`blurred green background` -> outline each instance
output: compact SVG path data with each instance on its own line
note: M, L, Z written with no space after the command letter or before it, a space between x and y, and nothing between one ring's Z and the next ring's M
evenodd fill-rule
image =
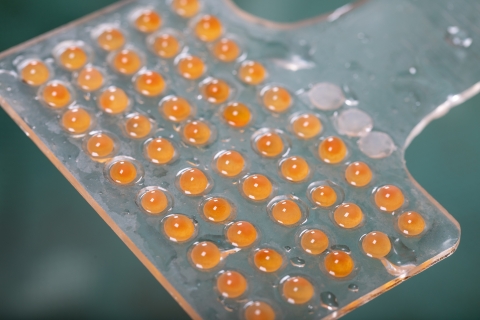
M58 318L177 319L188 318L182 310L88 204L4 112L0 109L0 318ZM346 316L345 319L367 318L374 319L432 318L439 319L464 318L480 318L480 312L476 295L480 286L478 271L480 256L478 245L480 238L477 228L480 224L478 186L480 179L480 96L454 109L445 117L430 124L422 134L413 141L406 154L408 167L415 179L459 221L462 227L462 243L454 255ZM75 1L53 0L0 0L0 52L22 42L115 2L111 0L87 0ZM254 14L278 21L289 22L311 17L349 2L344 0L236 0L242 8Z

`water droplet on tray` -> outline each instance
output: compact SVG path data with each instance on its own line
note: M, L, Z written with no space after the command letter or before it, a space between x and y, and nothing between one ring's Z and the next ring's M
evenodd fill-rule
M451 26L447 28L447 32L445 38L445 39L449 44L460 47L466 48L470 47L473 41L466 31L462 29L457 26Z
M338 303L336 297L333 293L329 292L322 292L320 295L321 302L321 306L329 310L336 310L338 307Z
M349 291L354 292L358 292L359 288L358 285L351 283L353 284L349 284L348 289Z
M302 259L298 257L293 257L295 258L291 258L290 261L293 266L302 268L303 267L304 267L306 263L305 260Z

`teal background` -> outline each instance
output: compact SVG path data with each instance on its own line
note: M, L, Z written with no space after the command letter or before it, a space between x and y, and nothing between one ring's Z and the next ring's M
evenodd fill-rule
M4 112L0 109L0 318L65 318L174 319L188 318L184 312L78 193ZM480 95L454 109L446 116L430 124L420 136L416 138L406 152L407 165L415 179L459 221L462 227L461 245L454 255L346 316L345 319L367 318L374 319L433 318L437 319L480 318L477 294L480 284L479 275L480 255L477 242L480 238L477 230L480 225L478 186L480 179ZM0 0L0 51L34 37L114 2L110 0L87 0L75 1L53 0ZM241 7L253 13L276 21L291 22L329 11L349 1L343 0L236 0ZM479 35L474 35L474 41L479 40Z

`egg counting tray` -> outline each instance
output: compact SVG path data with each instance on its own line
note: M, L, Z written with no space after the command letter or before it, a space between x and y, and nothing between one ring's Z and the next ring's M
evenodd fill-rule
M192 318L289 319L338 318L453 253L459 244L460 228L457 222L412 179L403 160L405 147L427 123L477 93L480 88L480 42L470 35L479 35L480 4L470 1L361 1L343 7L326 16L292 25L272 23L250 16L227 1L124 1L10 50L0 56L0 104L78 190ZM167 40L178 39L178 48Z

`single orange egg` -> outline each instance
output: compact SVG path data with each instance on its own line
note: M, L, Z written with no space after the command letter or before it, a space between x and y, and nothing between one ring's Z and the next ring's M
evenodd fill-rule
M68 110L63 114L62 118L61 123L64 129L73 134L81 134L86 132L90 127L92 123L92 120L90 115L87 111L82 108L73 108Z
M337 200L337 195L335 190L331 187L327 185L321 185L312 190L311 194L311 198L313 202L317 205L321 207L329 207L333 205Z
M228 219L232 212L232 208L230 204L226 199L218 197L208 199L203 206L203 213L208 220L212 222L222 222Z
M155 54L162 58L167 59L173 58L179 53L181 46L179 40L172 34L165 33L156 36L151 43L151 48Z
M88 138L86 145L86 149L89 155L94 158L104 158L108 156L112 155L115 149L115 143L114 139L107 134L102 132L100 132L95 134Z
M120 185L128 185L132 183L136 180L137 176L137 169L135 165L131 162L127 160L120 160L122 161L117 161L112 164L109 169L109 174L111 179L116 183Z
M236 271L225 271L218 276L217 281L217 289L223 297L230 298L236 298L244 294L248 287L247 281L243 275Z
M226 237L229 242L234 246L242 248L247 247L251 245L256 241L257 237L257 231L255 227L250 223L246 221L237 221L229 226L226 233Z
M67 47L62 51L58 57L59 62L62 67L70 71L78 70L84 66L88 61L88 56L84 49L78 46L73 45Z
M195 234L195 226L192 220L188 217L184 215L180 214L174 214L165 218L163 222L163 229L165 234L170 241L177 242L184 242L190 240Z
M231 39L227 38L223 38L214 44L212 51L213 55L219 60L223 62L231 62L236 60L241 54L241 50L237 42Z
M160 106L161 112L166 119L173 122L180 122L186 120L190 116L192 112L192 108L188 101L183 98L176 96L171 96L162 101Z
M129 107L130 101L124 90L120 88L112 86L103 91L100 95L98 99L98 105L101 110L108 114L112 114L113 115L118 114L123 112Z
M194 196L199 195L206 191L209 185L209 181L207 177L204 172L198 169L194 168L190 168L183 171L180 175L178 184L180 189L184 194L188 195L192 195Z
M244 311L244 316L245 320L275 320L276 317L275 312L272 307L268 304L264 302L260 301L255 301L248 303Z
M162 190L158 189L154 189L145 192L141 197L140 205L143 210L151 214L159 214L163 212L168 207L169 203L168 197L166 195Z
M223 113L223 117L226 122L231 126L236 128L240 128L244 127L249 124L252 118L252 114L248 107L242 103L234 102L229 104L224 108Z
M264 107L273 112L280 113L284 112L289 109L292 103L292 98L288 90L282 87L278 86L273 86L266 89L262 94L262 99Z
M283 141L281 137L278 133L274 132L266 132L258 137L255 142L255 145L258 152L263 156L271 158L279 156L283 153L285 147Z
M145 154L148 159L152 162L156 164L166 164L170 162L175 156L175 149L172 143L167 139L159 137L151 140L146 144L145 149Z
M104 77L102 73L98 68L91 66L87 66L80 71L77 77L77 84L83 91L90 92L95 91L102 87L104 81Z
M20 73L21 73L21 80L31 86L39 86L45 83L50 77L50 71L46 64L39 60L30 60L22 66Z
M409 211L401 214L398 219L398 227L401 233L408 236L416 236L420 234L424 231L426 225L425 221L422 216L418 213L413 211Z
M386 185L379 188L375 193L374 199L377 206L380 210L388 212L394 211L400 208L404 203L404 196L402 191L397 187L393 185Z
M128 116L125 124L125 131L130 138L139 139L143 138L150 134L152 129L152 125L151 121L147 116L140 114L133 114Z
M145 96L150 97L154 97L160 95L164 91L165 87L165 81L163 77L159 73L152 71L146 71L141 74L135 79L135 89L140 93Z
M233 151L226 151L220 154L216 159L216 165L218 172L222 175L226 177L234 177L239 175L243 170L245 166L245 159L239 152L231 150Z
M201 90L204 98L209 102L215 104L219 104L225 102L229 98L231 89L227 82L223 80L213 78L204 83Z
M347 148L344 142L340 138L332 136L323 140L320 144L318 148L318 152L319 156L323 161L327 163L334 164L341 162L346 157L347 153Z
M310 254L314 255L318 255L324 252L328 248L329 244L329 240L326 234L322 231L318 229L311 229L302 233L300 241L301 246L304 251Z
M300 182L306 179L310 173L310 169L308 164L304 158L297 156L293 156L288 158L281 162L280 169L282 176L286 179L293 182Z
M390 252L391 248L391 244L390 240L386 234L378 231L373 231L364 236L362 240L362 248L366 255L373 258L382 258Z
M324 264L325 270L331 275L338 278L343 278L351 274L354 269L355 264L351 256L343 251L332 251L325 257Z
M361 187L365 186L371 182L372 178L372 172L370 168L366 163L362 162L354 162L349 164L345 171L345 177L348 183L352 185L357 187Z
M351 203L343 203L336 208L334 212L334 220L340 227L348 229L354 228L358 226L363 220L363 213L359 206L355 204Z
M97 38L97 42L99 47L106 51L114 51L120 49L125 43L125 37L122 31L116 28L108 27L103 30Z
M311 300L313 296L315 291L313 286L310 281L303 277L299 276L294 276L296 277L291 277L286 280L283 284L282 290L283 296L290 304L304 304Z
M162 23L162 20L159 14L153 10L149 9L145 9L138 13L138 14L134 21L134 24L137 30L144 33L150 33L159 29Z
M114 55L111 63L114 70L119 73L125 75L132 75L138 71L142 67L143 63L141 56L135 51L131 49L123 49Z
M264 81L267 76L267 72L263 65L258 62L254 61L243 61L238 71L238 76L240 80L246 84L253 85L257 85Z
M273 205L271 212L273 219L280 224L287 226L291 226L297 224L302 218L302 211L299 206L295 201L289 200L281 200Z
M196 120L188 123L184 126L183 130L183 137L188 143L193 145L200 146L207 144L211 139L212 135L212 131L210 127L206 122L200 120Z
M59 109L69 105L72 99L72 95L69 89L63 84L57 81L49 82L43 89L42 96L44 102L49 106L56 109Z
M200 4L199 0L172 0L171 5L172 10L178 15L184 18L190 18L194 16L198 13L200 8Z
M177 64L177 69L180 75L186 79L195 80L201 77L205 73L206 69L205 63L199 57L193 56L187 56L180 59Z
M256 201L261 201L267 199L271 195L273 191L273 187L271 182L266 176L259 174L250 175L243 181L242 188L244 194L248 199Z
M196 25L194 30L196 35L199 40L206 42L211 42L217 39L221 36L223 32L223 28L222 24L219 19L214 16L210 15L205 15L198 21Z
M268 273L275 272L280 269L283 263L283 259L282 255L275 250L268 248L264 248L266 249L261 249L255 252L253 259L255 266L261 271Z
M199 269L203 270L207 270L211 269L215 267L220 263L221 259L221 253L219 249L213 242L208 241L204 241L198 243L194 245L190 253L190 258L194 266Z
M298 138L305 139L309 139L314 137L319 134L322 130L322 124L319 118L315 115L306 113L299 116L293 119L292 125L292 129L294 133Z

